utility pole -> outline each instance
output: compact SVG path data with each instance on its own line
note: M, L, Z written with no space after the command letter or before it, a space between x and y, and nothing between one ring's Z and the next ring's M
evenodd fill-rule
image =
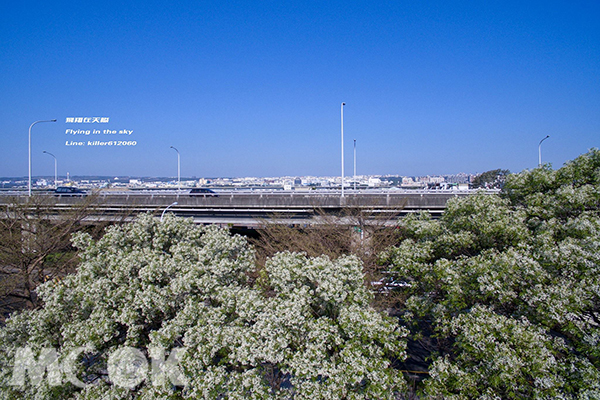
M345 103L343 101L341 104L341 197L344 197L344 138L343 119L343 112Z

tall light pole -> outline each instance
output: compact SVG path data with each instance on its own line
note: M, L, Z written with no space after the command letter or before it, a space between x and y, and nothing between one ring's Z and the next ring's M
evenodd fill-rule
M47 154L53 157L54 159L54 183L55 189L57 186L57 159L53 154L46 151L43 151L43 153Z
M353 173L354 185L354 190L356 190L356 139L354 139L354 169Z
M171 146L169 147L173 149L177 152L178 162L178 188L179 192L181 190L180 179L180 154L178 150L173 146Z
M343 101L341 104L341 197L344 197L344 138L343 119L343 112L345 103Z
M538 150L539 156L539 160L538 167L541 167L542 165L542 159L541 146L542 142L548 138L549 138L549 135L546 136L546 137L542 139L539 143Z
M29 130L29 148L28 152L29 158L29 170L28 191L28 195L31 196L32 194L32 168L31 147L31 131L33 126L38 123L47 122L54 122L58 121L55 119L51 119L53 120L44 120L36 121L30 125Z

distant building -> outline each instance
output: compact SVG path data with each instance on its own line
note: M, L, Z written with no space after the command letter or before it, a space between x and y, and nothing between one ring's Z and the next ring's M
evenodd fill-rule
M377 187L381 186L382 182L380 178L371 177L368 181L368 186L371 187Z

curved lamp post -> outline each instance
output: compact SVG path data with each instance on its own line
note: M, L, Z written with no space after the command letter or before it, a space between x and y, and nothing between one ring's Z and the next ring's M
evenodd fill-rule
M538 150L539 156L539 160L538 167L541 167L542 165L542 159L541 146L543 141L550 137L548 134L546 137L542 139L539 143Z
M173 206L178 204L178 202L173 202L173 203L166 207L164 211L163 211L161 215L160 222L163 222L163 219L166 212L169 208Z
M52 153L45 151L42 152L53 157L54 159L54 183L55 189L57 186L57 158Z
M178 188L179 192L181 190L180 179L180 154L178 150L173 146L171 146L169 147L173 149L177 152L178 162Z
M55 119L51 119L53 120L44 120L36 121L30 125L29 130L29 152L28 150L29 158L29 170L28 191L28 195L31 196L32 194L32 168L31 147L31 131L33 126L38 123L47 122L54 122L58 121Z

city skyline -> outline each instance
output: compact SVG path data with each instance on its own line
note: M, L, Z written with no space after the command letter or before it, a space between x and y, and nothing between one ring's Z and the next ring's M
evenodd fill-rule
M262 180L266 181L271 180L296 179L300 178L309 179L328 179L341 181L340 175L292 175L270 176L181 176L181 181L218 180ZM105 176L101 175L74 175L66 174L64 175L57 175L57 179L62 182L84 180L124 180L128 179L149 181L158 180L166 180L177 181L178 176L145 176L123 175L118 176L110 175ZM357 174L355 179L366 179L374 177L381 178L412 178L416 179L437 178L470 177L476 177L479 173L461 173L454 174L424 175L373 174ZM28 176L0 176L0 180L24 181L28 181ZM47 175L33 175L32 179L54 180L54 176ZM354 175L347 175L345 178L346 184L350 181L354 179Z
M57 122L36 124L32 130L32 167L34 176L53 176L55 160L43 151L56 155L59 176L177 176L177 155L170 146L181 152L181 176L227 177L308 176L335 176L340 174L340 104L344 102L345 169L347 178L353 170L352 140L357 140L357 174L416 176L482 172L499 168L516 172L537 167L539 141L549 135L542 148L542 160L557 168L600 144L600 4L589 1L574 3L556 1L539 3L499 2L480 4L435 1L423 5L366 1L289 4L236 1L227 3L161 2L92 3L88 1L56 4L35 1L0 5L0 50L3 54L0 105L0 176L27 176L27 132L32 122L57 118ZM119 146L102 144L113 140L127 143Z

